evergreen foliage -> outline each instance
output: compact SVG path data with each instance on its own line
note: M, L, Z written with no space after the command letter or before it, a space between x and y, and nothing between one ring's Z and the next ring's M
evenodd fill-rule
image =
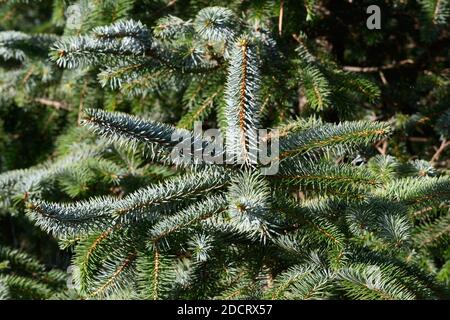
M419 299L450 299L450 232L449 123L448 31L449 1L376 1L383 9L383 30L374 32L364 28L366 2L338 4L333 1L229 1L184 1L52 1L0 1L0 224L5 231L0 238L0 299ZM196 122L201 120L203 129L218 128L224 137L224 150L212 154L229 160L221 164L173 157L181 137L193 154L209 152L213 141L198 135ZM254 150L260 150L257 129L270 129L266 141L279 144L279 153L274 159L279 170L269 175ZM45 239L44 264L24 252L33 252L32 239ZM65 285L68 275L59 270L70 266L70 286ZM9 16L22 9L15 22Z
M50 270L31 256L17 250L2 246L0 250L0 297L2 300L7 299L44 299L48 298L64 289L65 285L66 273L56 269Z

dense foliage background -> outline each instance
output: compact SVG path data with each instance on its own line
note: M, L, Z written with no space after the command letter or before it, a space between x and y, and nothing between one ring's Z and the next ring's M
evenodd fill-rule
M258 97L260 102L261 126L295 132L348 121L365 120L360 126L324 127L321 132L325 150L312 168L301 167L303 173L322 175L321 181L288 182L288 186L302 207L331 213L326 217L338 227L321 221L317 225L346 238L342 255L366 257L370 254L347 250L347 242L373 250L370 260L381 263L383 254L401 261L394 269L392 260L382 267L383 277L395 279L384 284L385 296L370 290L370 276L352 265L348 274L336 273L341 282L336 288L317 285L325 276L315 274L304 281L321 287L310 297L364 298L368 299L447 298L450 287L450 182L450 38L449 31L450 3L446 0L323 1L319 0L163 1L154 0L74 1L68 0L0 1L0 276L0 298L77 298L95 295L111 284L117 267L99 274L99 264L118 266L102 254L129 240L148 236L145 230L131 231L106 244L91 262L82 258L105 233L90 235L87 240L67 226L52 226L29 213L37 207L30 199L42 199L54 203L74 202L107 195L122 198L143 187L180 176L173 166L149 163L149 156L129 137L124 144L135 148L120 148L102 140L80 124L119 121L137 130L136 118L116 119L90 109L122 112L173 125L180 129L192 129L194 121L203 121L205 128L226 127L230 83L228 71L235 60L226 42L238 33L253 41L260 73ZM271 246L252 253L250 249L223 254L228 259L238 261L248 253L261 263L257 266L232 266L224 275L203 275L223 263L210 235L199 231L194 240L183 234L171 244L169 258L177 257L177 269L165 280L180 283L178 290L164 288L143 295L148 298L268 297L259 292L254 280L262 281L271 298L308 298L301 285L285 294L295 276L305 271L291 263L292 247L301 246L311 251L310 259L322 260L321 251L326 251L327 270L332 270L341 252L335 244L311 247L306 233L280 239L278 245L287 251L278 259ZM334 215L351 194L364 194L365 174L386 185L377 196L402 200L415 198L408 213L412 221L390 220L380 227L356 232L352 223L344 226ZM228 190L237 198L244 189L259 203L265 203L269 193L252 185L256 178L246 177ZM352 183L324 181L331 176L321 157L346 166ZM125 292L132 271L98 298L136 298L135 292ZM67 290L65 269L75 261L85 274L75 276L82 291ZM374 3L381 8L381 30L368 30L366 8ZM393 209L383 201L363 204L369 213L354 219L371 224L370 214ZM422 292L410 296L405 288L415 282ZM183 292L192 280L190 273L195 273L201 284ZM401 274L412 279L410 283L398 284L394 273ZM311 136L299 136L285 143L298 147L299 142ZM344 140L342 149L330 147L333 138ZM157 46L141 40L150 34L159 41ZM355 133L373 129L378 133L362 138ZM302 202L315 201L327 196L327 206ZM137 261L137 274L150 266ZM271 206L281 208L287 204L271 200ZM227 7L210 12L201 10L213 6ZM233 293L234 283L239 283L240 296ZM357 166L367 168L367 173L352 171ZM196 269L189 264L195 261L205 263ZM242 180L262 192L255 194ZM209 287L211 278L221 284ZM138 276L140 282L153 280ZM145 244L141 251L153 250ZM434 180L403 181L417 178ZM236 227L241 235L247 232Z

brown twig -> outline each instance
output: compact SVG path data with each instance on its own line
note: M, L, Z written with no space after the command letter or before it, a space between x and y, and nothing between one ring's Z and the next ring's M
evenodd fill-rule
M87 82L84 82L84 83L80 97L80 101L78 111L77 122L77 126L79 126L81 125L81 121L83 112L84 102L84 96L87 90Z
M387 139L385 139L380 141L375 144L375 147L377 150L381 155L386 155L387 153L388 142Z
M22 84L24 84L29 80L32 75L34 71L34 69L32 66L26 74L22 81Z
M407 139L413 142L419 142L426 143L431 139L424 137L407 137Z
M284 0L280 0L280 6L279 17L278 28L279 34L281 37L282 33L283 22L284 6Z
M163 7L159 9L155 12L153 13L159 14L163 12L164 11L177 3L177 0L172 0Z
M343 66L343 70L345 71L356 72L368 73L375 72L379 72L385 70L397 68L397 67L409 64L414 64L414 61L410 59L406 59L406 60L399 61L398 63L391 63L383 66L375 67L368 67L348 66Z
M299 35L297 34L292 34L293 39L297 42L299 43L303 43L302 42Z
M434 163L435 162L439 159L441 155L448 146L450 146L450 141L447 141L445 138L441 143L440 147L437 149L435 153L432 157L430 161L430 163Z
M57 110L63 110L70 111L70 109L68 105L63 101L59 101L53 100L46 98L35 98L34 101L43 105L52 107L56 109Z
M382 82L384 85L388 85L388 82L383 72L380 70L379 73L380 78Z

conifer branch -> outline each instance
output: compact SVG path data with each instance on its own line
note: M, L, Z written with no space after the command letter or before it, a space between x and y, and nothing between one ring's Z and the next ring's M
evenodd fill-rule
M231 65L228 72L226 91L226 107L227 129L226 143L227 151L237 159L242 161L247 164L254 163L256 159L251 158L252 154L251 149L256 150L256 131L259 127L259 79L258 62L249 39L244 37L237 40L231 54Z

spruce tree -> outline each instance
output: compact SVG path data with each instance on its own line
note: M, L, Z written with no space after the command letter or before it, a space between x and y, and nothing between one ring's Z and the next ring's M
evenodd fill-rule
M417 58L384 65L384 58L397 49L387 43L387 53L378 60L369 53L361 54L355 42L362 39L378 45L395 27L386 22L387 30L377 33L359 30L349 54L340 48L334 34L324 40L320 22L332 23L348 7L325 1L305 1L301 6L291 1L231 1L229 7L207 6L205 1L192 1L184 7L158 1L99 1L6 2L0 13L3 17L23 7L36 21L48 19L43 10L53 5L52 19L35 28L24 15L22 31L0 31L2 114L24 112L40 118L43 111L48 121L38 121L35 130L47 136L48 146L16 169L0 174L0 198L3 215L26 219L57 240L60 247L71 256L70 288L65 288L60 271L52 271L12 248L0 248L0 298L122 299L449 299L449 276L448 259L450 182L445 158L448 135L448 77L439 56L448 46L445 28L450 6L447 1L419 1L411 5L398 1L378 1L383 10L395 17L403 10L418 15L422 31L413 40L438 48L435 54L400 52ZM226 163L211 163L194 157L190 162L173 156L180 144L172 137L181 137L192 154L210 152L213 141L197 134L195 123L201 121L203 129L218 128L225 140L224 149L212 155L229 159ZM278 169L269 175L254 151L260 148L257 129L269 129L264 142L278 144L278 154L272 158ZM391 84L390 78L412 66L417 87L411 97L404 97L406 84ZM422 130L419 126L426 126L428 139L439 142L437 150L408 144L411 132ZM418 103L404 112L372 108L388 97L397 104L411 99ZM2 170L13 169L15 154L1 159ZM340 63L363 64L377 60L381 67L344 65ZM42 273L42 278L29 280L25 275L28 271ZM1 28L14 29L13 22L5 18ZM9 122L7 128L3 145L10 146ZM351 9L361 14L360 27L365 24L364 10ZM43 162L42 157L53 148L52 157ZM328 18L327 9L336 9L336 16ZM71 4L76 15L65 17Z

